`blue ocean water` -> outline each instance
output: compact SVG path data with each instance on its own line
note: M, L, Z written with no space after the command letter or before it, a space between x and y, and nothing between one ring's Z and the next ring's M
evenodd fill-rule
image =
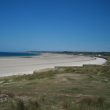
M0 52L0 57L27 57L36 56L42 54L39 52Z

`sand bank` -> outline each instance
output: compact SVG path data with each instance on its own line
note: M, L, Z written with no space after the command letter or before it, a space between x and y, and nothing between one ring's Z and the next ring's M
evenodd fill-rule
M58 54L54 54L46 53L44 54L43 54L39 56L35 56L31 58L21 57L23 58L19 57L8 57L0 58L0 77L4 76L17 75L26 74L30 74L35 70L39 70L49 68L54 68L56 66L83 66L85 64L92 64L101 65L105 63L106 61L105 59L96 57L92 57L80 55L74 55Z

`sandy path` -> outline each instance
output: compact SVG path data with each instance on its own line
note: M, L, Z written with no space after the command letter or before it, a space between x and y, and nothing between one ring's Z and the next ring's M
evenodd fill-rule
M101 65L105 63L106 61L106 60L102 58L98 58L86 56L71 55L57 54L42 54L42 55L30 58L23 58L13 57L9 58L9 57L0 58L0 76L4 76L23 74L29 74L31 73L35 70L37 70L49 68L54 68L56 66L82 66L84 64L92 64Z

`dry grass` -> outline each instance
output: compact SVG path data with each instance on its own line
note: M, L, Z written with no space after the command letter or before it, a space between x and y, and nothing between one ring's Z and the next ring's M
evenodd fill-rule
M9 99L8 102L0 103L0 110L110 110L110 70L109 66L98 66L94 65L96 66L73 67L61 68L56 68L52 70L39 72L35 72L31 75L13 76L4 78L0 78L0 94L4 94L8 95ZM84 95L79 95L79 94L83 94Z
M77 106L78 109L81 110L104 110L104 98L99 96L89 95L81 95L83 94L79 95L78 94L76 102Z

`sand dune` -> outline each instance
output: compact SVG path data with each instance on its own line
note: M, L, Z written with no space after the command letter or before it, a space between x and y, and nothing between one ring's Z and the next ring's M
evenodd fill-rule
M83 66L83 64L92 64L101 65L105 63L106 61L105 59L96 57L92 57L79 55L74 55L58 54L54 54L46 53L44 54L43 54L39 56L35 56L31 58L21 57L23 58L17 57L10 57L10 58L8 57L0 58L0 76L6 76L15 75L26 74L30 74L35 70L37 70L49 68L54 68L56 66Z

